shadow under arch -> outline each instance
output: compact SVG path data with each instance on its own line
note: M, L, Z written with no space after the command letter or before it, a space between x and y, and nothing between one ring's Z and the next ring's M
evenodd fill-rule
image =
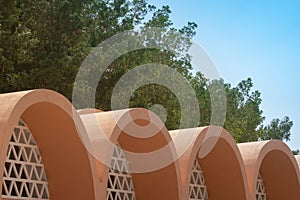
M181 195L180 178L179 166L175 157L175 149L168 131L164 125L155 114L148 110L140 108L85 114L80 115L91 139L93 148L92 151L95 152L95 157L98 167L99 179L102 184L102 191L106 190L108 180L109 164L112 157L114 144L118 144L124 152L127 160L129 161L132 180L134 185L136 199L151 200L155 199L160 200L172 199L173 200L179 200Z
M248 198L248 194L245 169L244 168L242 158L235 142L231 135L224 129L220 127L210 126L206 127L194 128L169 131L174 141L177 152L182 152L179 158L180 169L181 171L182 183L184 190L182 199L189 199L189 187L193 164L193 163L196 158L200 165L204 176L209 200L230 199L235 199L244 200ZM207 151L203 156L200 152L204 152ZM189 141L190 142L184 142L182 141Z
M14 128L20 118L26 123L38 146L42 157L48 181L49 195L51 199L65 200L66 199L98 199L98 195L96 189L96 176L94 163L91 158L82 142L80 135L86 135L85 130L80 119L72 105L65 97L53 91L44 89L39 89L27 91L3 94L0 95L0 149L2 149L0 156L0 176L2 181L6 153ZM78 131L81 132L79 136Z
M244 161L248 182L250 199L252 200L256 198L256 185L259 174L260 174L263 181L268 199L276 200L287 199L300 199L299 171L299 169L296 160L291 151L287 145L281 141L277 140L271 140L269 141L264 141L244 143L238 144L240 150Z

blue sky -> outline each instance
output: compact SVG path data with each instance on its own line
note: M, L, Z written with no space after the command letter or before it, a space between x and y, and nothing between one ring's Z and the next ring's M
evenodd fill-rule
M288 143L291 149L300 148L300 81L299 77L300 73L300 1L294 0L280 0L282 1L266 0L262 1L258 0L247 1L237 0L215 1L217 0L151 0L150 2L157 6L165 5L169 5L172 11L171 18L175 26L179 28L191 21L198 23L197 35L194 39L197 43L204 47L216 65L221 77L227 82L234 85L250 76L254 83L254 89L261 91L263 100L261 108L264 112L266 119L265 123L269 123L270 119L288 116L294 122L291 139Z

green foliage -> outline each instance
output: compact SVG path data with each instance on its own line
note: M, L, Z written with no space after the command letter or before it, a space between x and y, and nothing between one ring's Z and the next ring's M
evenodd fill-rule
M294 155L299 155L300 154L300 150L298 149L296 150L294 150L292 151Z
M264 121L264 117L262 116L262 112L260 109L261 99L259 91L252 91L253 84L251 79L249 78L246 80L241 81L236 87L231 87L230 85L226 85L227 97L228 104L227 109L227 114L225 124L225 128L232 132L233 135L238 142L242 142L255 141L260 137L259 131L257 129L262 123Z
M272 120L270 124L268 126L261 128L262 134L262 139L267 140L271 139L275 139L288 141L290 140L291 132L290 132L292 125L293 127L293 123L294 122L290 121L289 117L286 116L281 120L277 118Z
M14 0L0 0L0 93L37 88L49 88L61 93L70 99L76 74L82 62L92 48L111 36L136 27L161 27L167 37L162 38L160 34L150 34L140 39L144 44L159 43L166 40L174 50L173 52L162 49L145 49L133 51L120 57L111 64L104 74L98 85L96 96L96 106L103 110L111 110L111 104L110 99L115 86L122 75L137 66L149 63L163 64L170 66L182 75L193 88L198 99L201 116L198 126L203 126L211 124L220 125L211 121L211 113L212 103L209 89L220 85L225 87L227 102L227 113L224 125L238 142L256 141L262 139L272 139L289 140L293 123L287 116L283 120L273 119L269 125L263 126L264 118L260 105L262 100L259 91L253 91L253 84L251 79L243 80L235 88L221 80L209 81L200 73L192 74L191 69L190 57L186 53L190 47L192 38L196 33L197 24L190 22L180 29L175 29L170 18L171 9L167 6L157 8L144 0L44 0L36 1ZM178 100L169 88L154 84L148 84L135 91L130 100L130 106L150 108L156 104L162 104L167 114L166 125L169 129L179 128L181 114ZM83 82L82 90L90 90L89 85ZM183 37L179 40L172 32L181 33ZM182 91L181 95L189 96L185 95L186 91ZM176 79L173 84L177 84ZM194 110L190 110L191 115Z
M253 91L253 81L249 78L242 81L235 87L233 87L229 84L225 84L221 79L218 84L223 84L226 91L227 99L227 104L226 117L224 127L230 132L237 142L248 142L252 141L276 139L289 141L291 133L290 131L293 123L288 117L284 117L282 120L278 119L273 119L269 125L265 126L263 123L265 119L263 112L260 107L262 101L259 90ZM211 103L210 94L208 88L211 84L201 73L197 73L191 80L190 83L192 84L198 98L201 115L200 125L203 126L211 124L210 120L211 116Z
M249 78L240 82L237 87L230 88L232 86L227 85L228 102L227 113L225 124L225 128L229 130L233 135L237 142L247 142L261 140L265 140L276 139L289 141L291 136L290 130L293 125L293 123L288 117L284 117L282 120L278 119L273 119L270 124L271 125L264 126L263 123L265 119L263 115L263 111L259 108L262 101L259 91L252 91L253 84L251 79Z

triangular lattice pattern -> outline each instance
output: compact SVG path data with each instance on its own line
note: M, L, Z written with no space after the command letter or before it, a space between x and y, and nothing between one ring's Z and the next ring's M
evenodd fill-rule
M260 174L259 175L257 179L256 186L256 200L267 200L267 197L263 181Z
M206 188L206 186L203 173L197 159L195 159L193 164L191 177L190 178L189 195L189 199L192 200L208 200L208 194Z
M49 199L48 185L45 172L44 167L40 153L36 143L33 137L25 123L21 119L18 124L14 129L9 145L7 152L7 157L5 162L3 178L2 187L2 198L7 199Z
M107 190L107 200L135 200L135 197L134 188L129 168L129 164L125 157L125 155L119 145L114 146L113 155L111 162L111 166L109 172Z

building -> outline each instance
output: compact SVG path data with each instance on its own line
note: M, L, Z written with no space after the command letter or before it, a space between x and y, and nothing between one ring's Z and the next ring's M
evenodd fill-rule
M143 109L131 109L107 112L91 109L76 111L70 102L63 96L55 92L41 89L4 94L0 94L0 147L1 151L0 170L2 185L2 199L41 199L64 200L68 199L105 200L129 200L133 199L144 200L186 200L190 199L211 200L280 200L284 199L293 200L300 200L299 168L300 158L294 156L286 144L276 140L237 144L231 136L225 129L218 127L205 127L168 131L164 125L153 112Z

